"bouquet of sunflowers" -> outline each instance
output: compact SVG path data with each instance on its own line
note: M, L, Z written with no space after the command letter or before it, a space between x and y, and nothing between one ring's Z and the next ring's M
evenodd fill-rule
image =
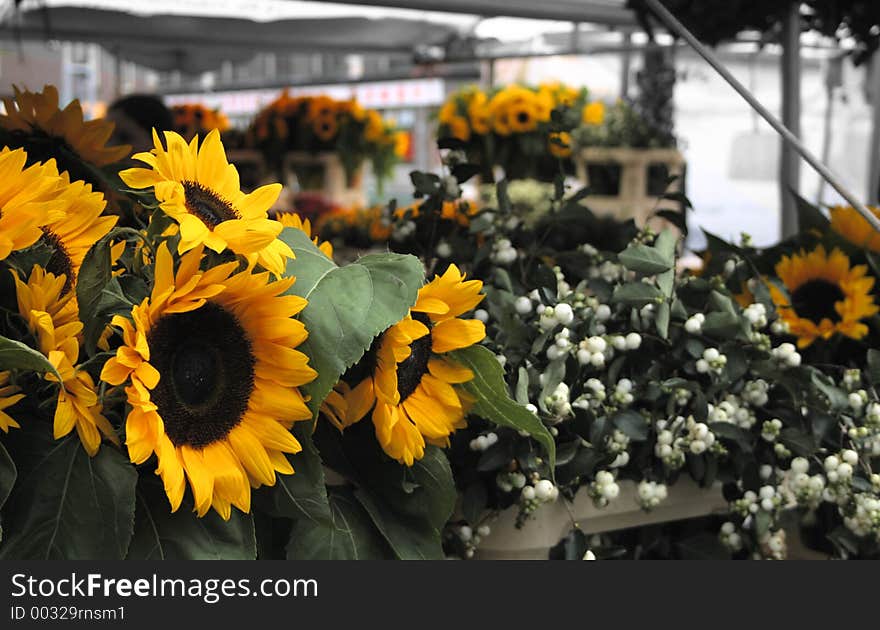
M508 180L527 178L552 181L561 161L564 170L572 172L574 168L569 159L572 152L571 132L581 124L598 125L603 121L604 106L600 101L589 102L587 89L577 89L558 83L547 83L535 88L513 84L487 93L474 86L464 88L450 97L438 113L439 137L454 139L466 151L471 162L480 166L480 172L484 181L494 181L493 167L501 166Z
M200 103L184 103L172 106L171 110L175 132L188 140L196 136L204 137L211 131L216 129L222 133L227 131L230 126L228 118L217 109L211 109Z
M278 168L282 166L285 154L289 152L303 152L314 155L329 152L337 156L341 162L350 183L354 181L358 171L365 160L370 160L380 185L407 150L407 135L389 121L384 120L377 111L363 108L355 99L340 101L325 95L292 97L286 92L259 112L250 129L251 142L265 155L268 162Z
M104 146L112 130L105 122L84 122L77 102L59 111L53 87L39 93L17 92L0 121L6 143L0 151L0 389L0 558L441 558L440 531L453 509L455 491L443 446L475 414L540 436L546 432L535 416L508 398L493 355L480 346L485 326L468 314L483 300L482 285L448 264L426 284L424 266L415 256L387 253L367 255L346 266L335 265L332 248L312 237L310 222L287 216L284 224L266 217L281 188L274 183L243 194L235 167L228 163L218 130L188 142L174 131L154 136L154 149L132 156L137 166L118 171L128 148ZM107 198L98 186L78 177L82 172L114 174L136 211L120 216L106 214Z

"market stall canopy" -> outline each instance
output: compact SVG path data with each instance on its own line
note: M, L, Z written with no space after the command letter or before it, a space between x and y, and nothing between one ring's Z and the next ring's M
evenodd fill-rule
M228 4L214 3L211 14L201 10L203 3L183 2L174 7L169 2L139 3L106 0L102 2L54 2L24 3L21 12L7 16L0 28L0 34L27 39L47 39L98 43L126 60L159 70L178 70L189 74L215 69L223 62L248 60L257 52L300 52L304 51L352 53L409 53L418 45L441 44L456 31L455 24L392 16L376 19L363 10L357 15L305 17L280 19L270 17L291 16L291 11L275 11L270 15L258 10L268 5L281 7L315 3L276 2L254 2L251 11L239 4L239 12L233 12ZM167 9L169 13L156 15L155 10Z

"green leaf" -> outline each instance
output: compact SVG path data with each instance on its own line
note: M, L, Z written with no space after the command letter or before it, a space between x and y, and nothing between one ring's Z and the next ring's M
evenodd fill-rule
M311 422L297 422L294 427L294 435L303 447L301 452L287 457L296 472L292 475L277 474L275 486L261 488L254 493L254 501L262 510L274 517L299 518L314 522L330 520L331 514L325 484L324 472L321 458L313 443L311 435Z
M648 425L644 416L633 410L623 410L615 415L612 420L612 425L623 433L633 441L643 441L647 439L648 435Z
M368 514L347 488L335 488L329 492L329 517L326 521L316 524L306 519L298 519L294 521L287 549L287 559L304 560L319 560L342 559L352 560L373 559L388 559L394 557L386 542L373 524Z
M112 278L111 249L111 233L105 236L94 244L85 255L76 284L76 292L80 319L88 329L90 323L96 320L104 289ZM86 334L88 350L88 338L92 335Z
M795 193L791 192L795 196L798 221L798 233L805 234L813 230L817 230L823 234L828 232L829 220L821 211L818 207L810 203Z
M712 337L724 339L732 339L739 333L742 327L740 318L736 315L725 311L723 312L713 311L706 315L702 328L703 334Z
M427 523L404 517L386 503L377 499L374 495L362 488L354 492L355 497L367 513L397 558L405 560L419 560L442 559L444 555L442 549L439 529L429 526Z
M310 397L309 406L316 415L322 402L343 373L361 358L377 335L404 317L416 300L418 292L424 281L424 269L421 262L413 256L388 253L368 255L349 265L340 267L324 256L302 231L286 228L280 237L295 251L296 258L288 262L286 275L298 278L290 292L307 299L309 303L299 317L309 330L309 338L298 348L309 356L311 365L319 374L316 380L301 388Z
M659 252L655 249L641 244L633 244L619 254L618 259L625 267L633 271L647 275L653 275L667 271L671 268L672 264Z
M14 463L8 452L2 444L0 444L0 508L2 508L11 493L17 477L17 471Z
M667 339L669 330L670 319L671 315L670 306L668 302L664 302L658 306L655 318L655 326L659 336L663 339Z
M76 435L58 441L52 440L50 424L34 420L30 430L17 431L14 439L9 442L10 451L19 467L19 477L4 509L6 537L0 549L0 559L123 559L131 539L135 507L135 487L137 476L135 469L122 453L105 444L94 457L88 457Z
M0 336L0 370L21 370L34 371L39 373L52 372L60 382L61 378L55 368L42 353L18 341Z
M233 507L229 521L224 521L214 510L210 510L204 517L200 518L192 511L192 502L188 495L178 510L172 513L161 482L151 471L144 471L137 488L137 509L135 513L135 530L126 559L141 560L256 559L256 545L253 518Z
M744 453L752 453L752 447L750 437L750 433L734 424L727 422L715 422L708 425L713 434L720 438L730 440L737 444Z
M612 296L612 300L616 303L622 303L633 307L640 308L648 304L661 302L664 298L664 294L656 287L650 284L643 282L632 282L616 287Z
M468 486L465 490L462 496L462 514L467 523L474 524L478 523L487 507L488 501L488 493L485 484L480 481L476 481Z
M528 370L524 367L520 367L518 370L518 377L515 394L516 402L524 406L530 403L528 391L529 383L529 377Z
M816 447L812 435L807 434L796 428L792 427L786 427L780 433L779 440L797 456L810 457L815 453Z
M875 386L880 384L880 350L872 348L867 351L867 376L870 383Z
M550 433L537 416L512 400L509 395L504 379L503 371L492 353L482 346L472 346L452 353L453 358L474 373L474 379L464 384L465 389L476 398L472 413L496 424L526 432L543 446L547 453L551 472L555 467L555 441Z
M660 233L655 242L654 248L669 264L669 270L658 275L656 279L658 286L668 300L671 298L674 290L675 274L675 261L677 242L677 238L673 231L669 229L665 229Z

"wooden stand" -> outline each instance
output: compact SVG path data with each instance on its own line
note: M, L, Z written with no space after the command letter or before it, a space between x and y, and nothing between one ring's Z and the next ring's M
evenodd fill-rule
M607 214L623 220L633 218L639 226L643 226L653 211L661 209L683 210L680 203L660 198L664 191L649 191L649 169L658 167L665 170L668 176L678 176L665 192L674 193L683 191L683 178L685 170L685 159L677 149L588 148L583 149L574 156L577 178L590 186L590 172L599 169L612 169L619 172L619 189L616 194L590 194L585 204L598 214Z
M510 508L502 512L497 520L490 522L491 532L480 544L476 553L477 559L547 559L550 548L557 544L572 528L575 522L586 535L708 515L714 513L726 513L730 507L721 494L721 485L717 484L710 488L701 488L689 479L681 479L673 486L669 487L667 499L648 513L637 504L637 483L626 480L617 482L620 487L620 495L605 508L596 508L585 490L581 488L571 505L560 500L553 504L541 506L533 518L528 520L520 530L515 527L517 508Z

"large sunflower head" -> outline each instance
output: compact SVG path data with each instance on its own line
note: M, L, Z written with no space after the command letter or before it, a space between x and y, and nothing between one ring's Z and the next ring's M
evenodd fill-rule
M165 132L165 146L154 131L154 147L152 151L137 154L133 157L150 167L123 170L119 175L126 184L136 189L153 189L163 211L179 224L180 232L179 252L184 253L202 245L218 253L228 249L258 263L278 276L283 273L287 259L293 257L293 253L285 243L277 238L282 229L281 224L268 218L267 212L277 199L281 189L281 184L265 185L248 194L241 192L238 171L228 161L217 130L212 130L199 145L197 136L188 144L178 133Z
M539 113L534 104L528 101L516 102L510 109L509 114L509 121L510 127L513 132L523 133L533 131L537 126Z
M308 337L304 325L293 318L307 303L300 297L284 294L294 282L292 278L271 282L268 273L234 272L235 262L200 271L203 248L199 246L183 256L176 272L171 254L163 243L157 253L155 282L151 295L133 309L130 319L117 315L112 322L123 332L123 344L105 365L100 378L114 386L129 382L126 392L131 409L126 422L126 442L132 462L142 463L155 453L158 459L157 473L161 476L173 510L179 508L188 479L199 517L212 507L227 520L233 505L248 512L250 504L250 487L275 484L276 472L289 474L294 471L283 453L297 453L302 447L289 431L294 421L312 418L298 388L316 377L305 355L294 349Z
M14 87L14 99L4 99L6 113L0 116L0 126L8 131L14 144L27 150L31 162L43 162L55 157L58 161L60 170L69 172L72 179L91 180L77 160L99 167L120 161L130 154L131 147L127 145L109 147L105 145L113 133L114 124L106 120L85 121L80 104L76 99L60 110L58 90L53 86L46 84L42 92L32 92Z
M860 321L877 313L878 308L871 293L875 279L868 275L866 265L851 266L849 258L839 249L834 249L829 255L821 245L809 253L803 250L791 256L783 256L774 269L787 290L788 297L774 284L769 285L770 293L783 321L787 324L791 333L798 338L798 346L802 348L810 345L818 338L828 339L837 333L854 339L860 339L868 333L868 327Z
M855 246L880 254L880 235L854 207L835 206L830 209L830 225L833 230ZM870 207L871 212L880 219L880 208Z
M7 258L12 252L21 250L31 246L42 236L41 226L64 219L66 215L67 202L56 194L61 182L54 161L25 167L28 158L24 150L3 148L0 152L0 260Z
M59 197L67 202L65 217L50 220L41 226L44 241L52 247L53 253L46 269L58 276L63 275L66 279L64 290L65 294L75 285L85 256L91 247L108 233L117 224L118 216L101 216L107 202L101 192L93 192L91 185L83 181L70 181L68 173L62 173Z
M480 320L458 318L472 309L482 300L482 282L475 280L467 281L455 265L450 265L446 272L421 289L416 303L407 317L382 333L366 356L362 366L368 375L349 391L345 391L345 425L360 421L371 410L376 436L384 451L391 457L409 466L423 457L426 443L441 446L448 446L448 438L455 430L465 426L465 415L473 400L459 385L473 379L473 373L453 360L447 353L478 343L485 337L485 327Z

